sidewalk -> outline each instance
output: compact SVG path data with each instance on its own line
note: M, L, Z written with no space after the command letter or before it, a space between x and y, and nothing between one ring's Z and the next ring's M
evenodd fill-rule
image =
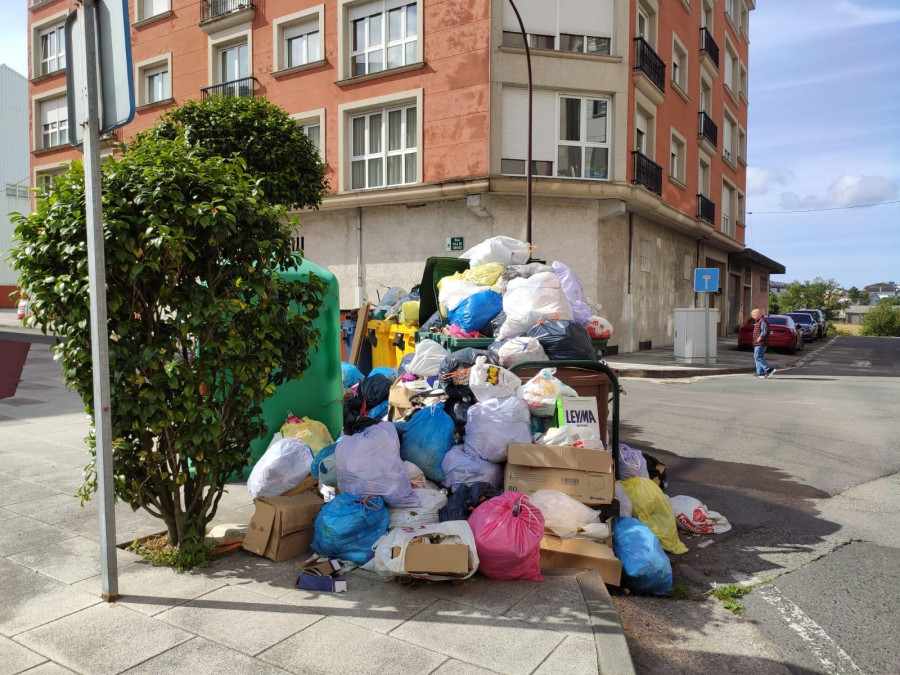
M62 386L59 367L44 344L32 343L16 396L0 401L0 597L0 672L59 673L255 673L437 673L441 675L491 673L634 673L617 612L596 572L565 570L546 575L544 583L488 581L479 575L457 586L446 582L403 587L358 570L348 576L349 592L339 595L301 591L293 587L297 574L294 560L278 564L242 551L226 556L210 568L179 574L166 567L153 567L134 554L118 551L120 600L111 604L100 601L98 515L94 502L82 508L74 495L88 456L82 440L89 430L79 397ZM119 544L162 530L160 521L120 504L115 510ZM222 500L215 523L247 523L254 508L244 486L234 484Z

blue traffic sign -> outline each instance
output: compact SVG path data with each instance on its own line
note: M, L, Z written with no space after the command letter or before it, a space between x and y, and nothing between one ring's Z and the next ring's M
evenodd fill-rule
M719 268L697 268L694 272L694 292L717 292L719 289Z

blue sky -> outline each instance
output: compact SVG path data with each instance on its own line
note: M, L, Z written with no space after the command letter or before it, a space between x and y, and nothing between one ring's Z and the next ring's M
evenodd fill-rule
M900 280L900 202L876 207L788 214L770 214L764 212L843 207L900 200L900 0L757 0L757 9L751 13L748 199L747 245L788 267L784 280L832 277L845 286ZM3 0L0 15L0 61L25 74L27 9L25 0Z

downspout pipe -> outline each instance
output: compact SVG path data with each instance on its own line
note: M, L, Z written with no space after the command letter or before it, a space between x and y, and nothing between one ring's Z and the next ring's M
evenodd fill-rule
M356 210L357 240L357 262L356 264L357 270L356 307L361 307L363 299L363 276L362 263L363 259L362 236L362 207L357 206Z

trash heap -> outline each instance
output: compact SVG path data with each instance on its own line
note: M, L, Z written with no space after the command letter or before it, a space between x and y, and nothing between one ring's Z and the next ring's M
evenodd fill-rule
M422 339L396 370L380 366L365 376L354 366L344 362L345 422L337 441L315 420L290 416L248 478L248 488L257 505L243 547L278 562L311 551L315 556L302 567L297 587L335 592L347 590L339 574L356 564L384 576L438 581L467 579L477 571L491 579L542 580L541 567L594 568L607 583L655 594L666 593L673 580L667 554L686 551L676 527L695 532L724 531L728 522L689 497L665 498L665 467L648 455L621 444L618 465L604 443L607 402L583 396L556 375L555 361L598 360L590 336L613 330L584 298L580 279L564 264L528 263L528 244L497 236L468 251L470 269L440 280L440 306L433 328L470 337L489 331L498 337L487 349L465 348L452 351L433 339ZM411 314L419 308L398 289L385 311ZM525 362L547 362L534 375L521 377L509 369Z

